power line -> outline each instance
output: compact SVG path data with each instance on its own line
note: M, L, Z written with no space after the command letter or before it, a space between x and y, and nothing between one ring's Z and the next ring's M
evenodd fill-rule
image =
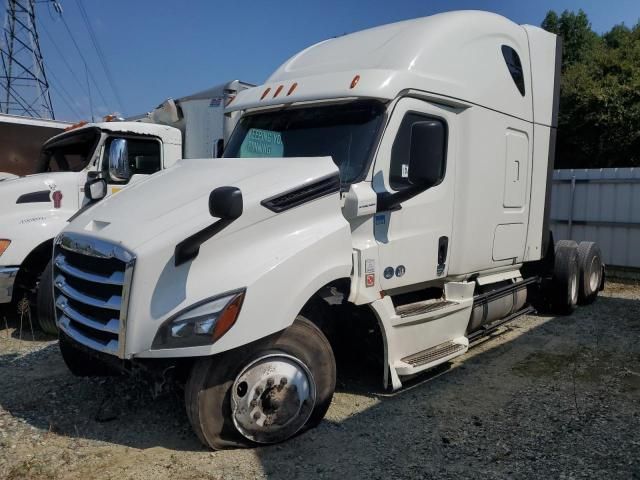
M111 71L106 61L106 58L98 41L86 11L80 0L76 0L76 3L79 9L92 42L106 75L108 81L119 105L121 111L123 111L123 104L118 90L112 76Z
M101 98L105 105L109 104L106 99L96 80L91 71L88 67L88 63L81 50L65 18L62 14L62 11L58 4L53 0L54 6L58 12L61 19L65 28L84 64L90 78L97 90Z
M49 71L50 76L52 81L50 86L57 94L67 106L72 113L76 116L76 119L81 119L82 115L76 109L73 105L73 97L69 93L64 86L64 83L59 80L52 71Z
M45 33L51 43L72 75L73 77L80 87L82 89L86 92L86 86L82 84L82 83L73 69L67 60L65 56L60 48L55 41L53 37L48 30L41 21L37 21L39 26Z

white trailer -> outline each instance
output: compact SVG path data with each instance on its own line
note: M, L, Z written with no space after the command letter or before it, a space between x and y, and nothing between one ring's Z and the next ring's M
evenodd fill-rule
M224 114L224 108L238 93L252 85L235 80L177 100L167 100L150 113L124 121L109 121L88 124L81 122L52 137L42 145L36 174L3 180L0 185L0 304L12 302L27 296L37 307L40 326L49 333L56 333L50 285L45 282L47 288L38 288L44 271L49 273L53 239L67 223L72 216L89 203L85 190L86 181L104 177L106 184L106 193L113 193L158 171L172 167L180 158L201 158L219 155L240 114Z
M556 128L560 47L557 37L534 26L520 26L498 15L465 10L391 24L322 42L300 52L278 68L263 86L243 91L226 110L243 114L220 160L189 160L89 209L71 222L55 241L54 288L62 354L72 373L95 376L114 363L121 367L177 365L184 372L187 414L198 437L211 448L274 443L320 423L333 397L336 371L331 341L348 336L357 318L369 318L381 334L384 385L399 390L403 379L464 354L474 338L538 306L570 314L579 300L593 301L602 282L603 270L595 244L580 245L553 241L548 228L548 196Z

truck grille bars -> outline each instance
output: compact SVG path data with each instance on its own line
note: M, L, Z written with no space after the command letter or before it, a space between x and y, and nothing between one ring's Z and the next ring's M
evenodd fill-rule
M53 278L56 319L59 328L72 339L96 351L124 357L124 338L126 323L127 307L135 256L121 247L99 240L75 234L67 233L57 238L54 250Z

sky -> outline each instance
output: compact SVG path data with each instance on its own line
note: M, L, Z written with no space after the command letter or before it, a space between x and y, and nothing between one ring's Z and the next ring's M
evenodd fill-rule
M640 0L546 0L524 1L492 0L334 0L312 1L276 0L271 2L247 0L242 2L209 0L171 1L166 0L59 0L63 19L51 5L41 1L36 6L37 25L56 118L67 120L91 120L91 112L97 118L115 112L128 116L147 112L169 97L177 98L235 79L260 84L285 60L307 46L332 37L387 23L451 10L468 9L487 10L501 14L518 23L539 25L548 10L562 11L584 9L595 31L601 33L622 22L633 27L640 19ZM109 72L105 72L82 16L79 3L83 4Z

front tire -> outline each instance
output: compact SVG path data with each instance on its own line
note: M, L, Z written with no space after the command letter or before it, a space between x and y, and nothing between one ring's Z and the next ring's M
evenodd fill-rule
M52 261L49 261L42 274L37 288L36 311L39 325L43 332L53 335L57 335L58 331L55 321L53 291L53 270Z
M575 310L578 302L579 282L578 252L576 243L572 241L562 240L555 245L555 256L552 285L553 287L553 302L556 312L564 315L569 315Z
M324 416L329 406L335 389L336 373L335 361L329 342L323 334L311 321L299 315L294 323L281 333L251 345L215 356L198 360L193 367L185 388L185 400L188 417L195 432L203 443L213 449L220 449L278 443L318 424Z

